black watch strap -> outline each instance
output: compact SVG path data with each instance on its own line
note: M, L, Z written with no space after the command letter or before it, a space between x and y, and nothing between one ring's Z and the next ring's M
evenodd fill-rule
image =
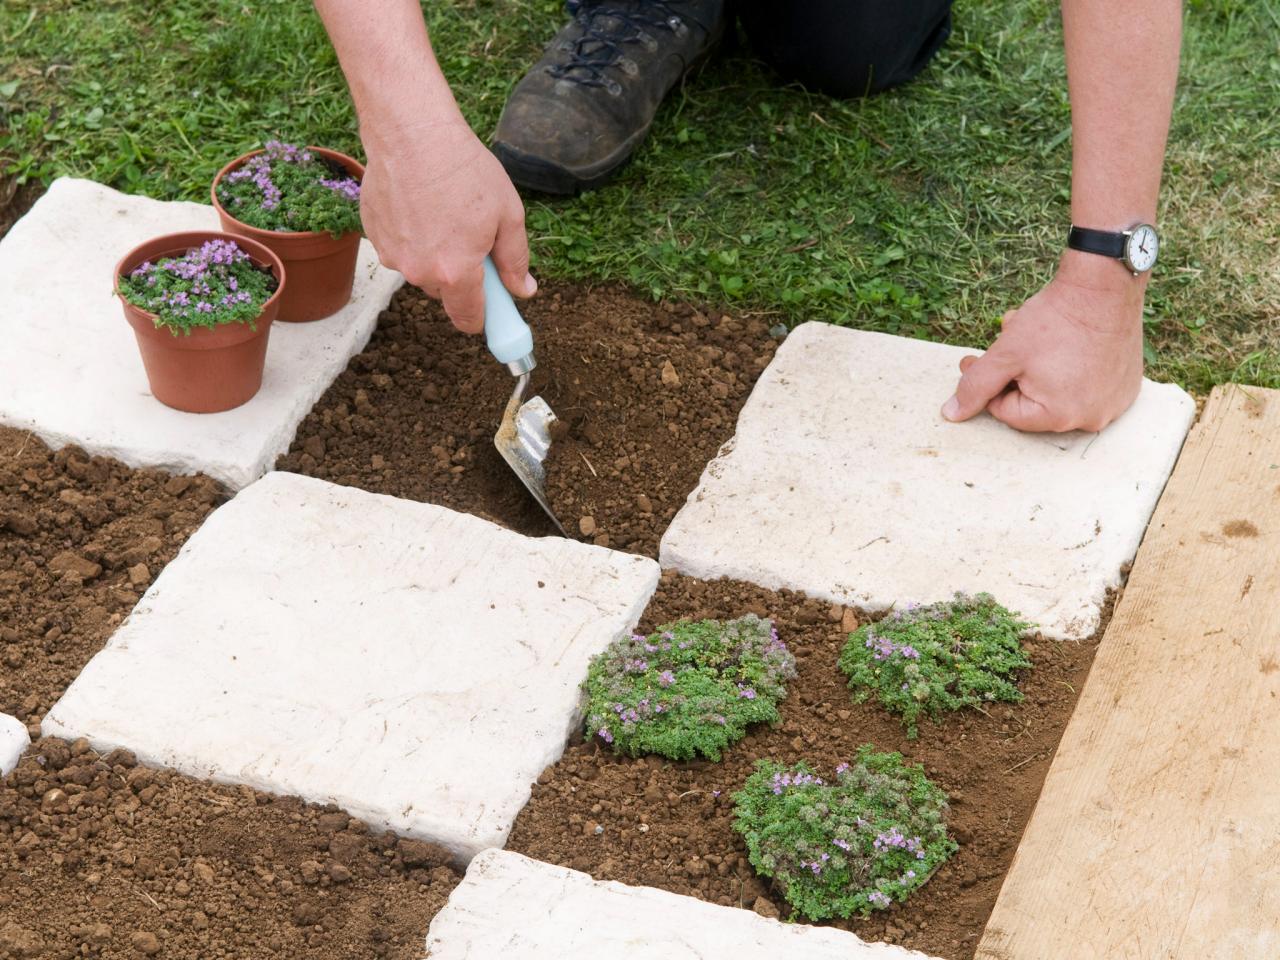
M1071 249L1118 259L1124 259L1127 236L1123 233L1084 228L1073 225L1070 230L1067 245Z

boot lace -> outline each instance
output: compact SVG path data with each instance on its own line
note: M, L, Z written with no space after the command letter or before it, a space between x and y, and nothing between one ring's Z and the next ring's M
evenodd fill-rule
M664 29L681 38L688 33L689 22L707 28L675 8L681 4L681 0L650 0L644 3L625 6L605 0L582 0L571 6L575 19L582 28L582 36L566 45L567 58L564 63L551 65L546 68L552 76L586 86L604 87L612 94L621 93L621 85L606 71L621 64L624 72L635 73L634 62L625 57L624 46L638 44L653 52L659 43L653 33Z

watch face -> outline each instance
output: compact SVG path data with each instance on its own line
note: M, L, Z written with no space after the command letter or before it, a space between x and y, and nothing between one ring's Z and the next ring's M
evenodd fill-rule
M1143 224L1134 228L1129 237L1126 246L1125 259L1132 270L1139 273L1149 271L1156 263L1159 247L1159 240L1154 228L1149 225Z

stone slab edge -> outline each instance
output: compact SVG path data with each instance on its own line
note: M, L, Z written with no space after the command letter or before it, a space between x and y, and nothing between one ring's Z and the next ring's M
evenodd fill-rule
M475 856L463 880L430 925L424 954L432 960L598 960L690 960L695 957L740 960L772 960L777 957L801 957L805 960L936 960L916 951L886 943L870 943L839 929L779 922L743 909L723 906L650 887L634 887L614 881L596 881L585 873L536 861L516 853L491 848Z
M280 789L262 777L222 774L208 766L163 752L142 748L118 732L94 732L86 728L82 716L63 721L60 708L79 680L76 680L44 716L41 727L42 736L73 740L84 737L94 750L104 755L117 748L128 749L145 766L167 768L192 777L230 785L245 785L264 793L280 795ZM322 804L333 804L380 830L389 830L403 836L430 841L450 849L461 866L481 851L505 843L512 825L491 832L486 840L461 844L450 841L430 828L416 830L387 819L381 812L351 795L337 791L323 795L297 792L304 801ZM536 769L522 791L520 810L527 804L538 772L559 760L568 744L580 733L585 714L586 694L580 691L561 738L548 742L545 751L537 756ZM626 554L626 558L643 562L649 573L632 606L621 616L627 625L622 633L629 633L639 621L659 584L661 569L652 559ZM167 581L178 557L164 568L138 602L135 609L149 605L154 596L167 588ZM425 509L457 513L449 508L351 488L354 494L408 504ZM270 483L275 478L334 487L330 482L291 473L273 471L257 483ZM462 513L468 520L489 525L514 539L530 539L472 514ZM565 539L566 548L577 551L615 553L607 549ZM179 549L179 558L199 542L200 529ZM117 641L114 634L103 649L108 650Z
M689 554L687 545L671 534L679 522L679 510L660 540L659 559L662 568L701 580L740 579L771 590L794 589L820 601L854 606L874 614L889 609L897 602L919 598L904 597L880 604L870 604L841 590L801 587L769 571L753 567L727 569L722 558ZM1118 567L1107 575L1106 581L1093 599L1094 614L1089 624L1076 624L1076 630L1062 630L1041 626L1040 633L1051 640L1084 640L1096 633L1108 593L1124 583L1124 575ZM680 509L685 510L700 498L708 482L718 477L736 447L736 432L708 463ZM1135 555L1165 486L1161 484L1148 492L1140 507L1145 522L1124 540L1121 549L1130 563ZM1184 440L1197 417L1195 400L1178 385L1143 379L1143 389L1171 392L1180 395L1181 433ZM780 348L772 363L776 363L789 343L800 340L795 334L832 325L819 321L809 321L794 328ZM965 355L981 355L984 351L920 340L921 346L953 354L958 358ZM740 419L751 412L754 404L760 403L757 393L770 374L768 368L756 384L739 414ZM1167 481L1181 453L1181 442L1161 466ZM870 331L859 331L865 335L881 337L893 336Z
M26 725L12 716L0 714L0 778L7 776L14 769L31 742Z
M320 375L308 381L306 391L296 397L288 412L286 426L266 439L251 469L229 467L222 469L205 465L203 472L235 491L241 489L266 473L279 455L286 452L299 424L349 362L349 355L330 370L319 370ZM0 425L30 431L49 447L56 450L75 443L92 456L103 456L117 460L132 468L151 468L179 474L193 474L189 454L176 449L167 457L142 461L113 443L92 443L58 430L45 428L33 422L0 417ZM357 285L360 271L369 272L371 282L378 285L370 288L368 304L378 304L352 343L351 356L361 353L376 327L377 314L386 309L392 297L404 282L403 277L394 271L376 271L379 261L368 240L362 238L357 270ZM216 213L210 205L181 201L162 201L143 196L127 195L131 201L170 205L189 218L210 218L207 225L185 225L182 229L219 229ZM53 182L46 193L88 184L102 188L101 184L80 178L60 177ZM289 335L295 331L279 328L305 328L307 324L273 324L273 333ZM21 217L5 237L21 236Z

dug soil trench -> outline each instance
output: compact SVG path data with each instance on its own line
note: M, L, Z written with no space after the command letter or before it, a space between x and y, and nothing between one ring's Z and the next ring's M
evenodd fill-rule
M1025 701L953 714L940 725L922 720L918 740L908 740L899 721L875 703L854 705L836 659L857 614L787 592L777 593L736 581L701 582L667 573L639 628L645 633L681 617L730 619L751 611L774 619L781 638L796 655L799 673L781 706L782 721L776 729L758 728L726 752L722 762L670 762L658 757L620 758L601 742L574 742L563 758L540 775L530 802L517 819L507 847L532 857L588 872L596 878L653 886L774 916L789 916L787 902L747 863L745 846L732 828L733 795L762 757L790 764L805 759L825 775L865 743L898 751L918 763L951 796L950 829L961 850L909 901L864 921L836 923L866 939L896 942L950 960L970 960L1095 654L1096 642L1061 643L1035 639L1027 644L1034 667L1022 683Z
M739 410L776 348L764 322L681 305L649 303L617 290L550 285L521 307L535 334L537 366L528 396L542 395L560 420L548 463L548 494L568 532L601 545L656 556L659 538L720 446L732 436ZM276 467L400 497L436 503L484 517L529 535L551 535L553 528L493 447L493 437L515 381L488 353L481 338L460 336L434 302L407 286L394 297L367 349L353 359L301 426L293 445Z

